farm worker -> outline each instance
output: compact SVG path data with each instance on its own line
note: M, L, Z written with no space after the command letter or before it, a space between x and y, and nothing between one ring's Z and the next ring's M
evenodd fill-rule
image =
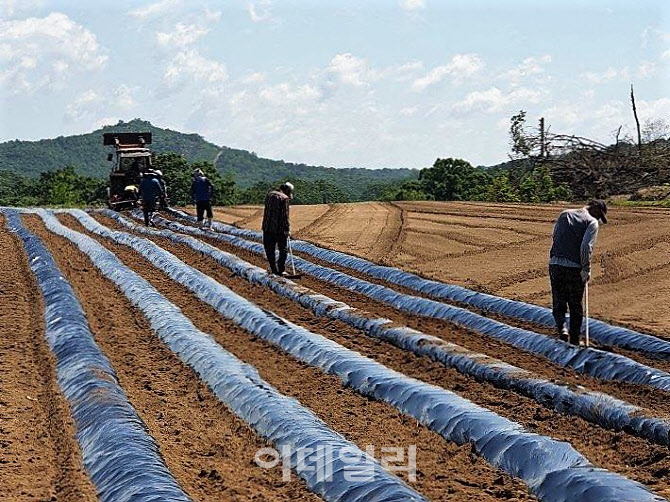
M553 314L559 336L563 341L568 341L568 331L565 326L565 317L569 306L570 316L569 343L579 345L583 315L582 301L585 285L591 278L591 259L599 228L599 220L603 223L607 223L607 206L603 200L593 200L585 208L563 211L556 221L553 232L553 242L550 253L549 272L552 292Z
M167 210L167 192L166 185L164 180L162 171L157 169L153 169L154 176L156 177L158 181L161 186L161 193L159 197L160 201L160 207Z
M262 227L263 233L263 242L267 258L272 273L276 275L283 275L287 256L287 239L290 235L289 210L289 203L291 198L293 198L294 186L289 182L285 182L277 189L271 191L266 195ZM275 250L278 246L279 252L279 257L277 262L275 259Z
M211 227L211 221L213 217L211 200L212 200L214 193L214 187L210 180L206 177L201 169L195 169L193 173L193 179L191 187L192 197L196 205L197 219L199 225L203 225L203 217L206 210L207 218L204 222L204 227Z
M145 225L148 226L153 226L151 219L152 214L156 211L156 205L158 200L164 197L163 189L156 175L153 171L144 171L140 185L139 193L142 199L142 203Z

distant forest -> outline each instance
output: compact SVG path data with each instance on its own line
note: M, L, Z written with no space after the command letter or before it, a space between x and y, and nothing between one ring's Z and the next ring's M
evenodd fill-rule
M473 167L466 159L438 158L433 165L419 170L397 169L338 169L259 158L255 153L213 145L196 134L185 134L155 127L142 120L120 123L89 134L37 141L11 141L0 144L0 205L28 206L33 205L68 206L104 205L106 201L107 174L111 168L105 157L109 149L102 146L102 132L151 131L153 136L154 166L163 171L173 205L189 205L191 174L194 168L202 168L216 187L216 204L261 204L268 190L283 181L291 181L296 187L295 205L380 200L472 200L502 202L542 202L579 200L634 192L640 188L670 184L670 144L667 124L661 120L648 123L640 132L637 143L631 138L617 138L614 145L605 145L576 136L547 133L542 119L538 130L527 126L525 112L521 111L510 119L510 161L493 167Z

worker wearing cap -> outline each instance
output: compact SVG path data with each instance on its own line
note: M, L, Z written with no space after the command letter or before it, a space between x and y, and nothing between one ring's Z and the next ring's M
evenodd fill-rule
M290 234L289 211L289 204L294 192L294 186L289 182L285 182L277 189L271 191L266 195L262 227L263 233L263 242L266 254L270 267L272 273L276 275L283 275L285 268L285 264L287 256L287 239ZM275 258L275 249L279 248L279 257L277 261Z
M191 189L193 199L196 205L197 220L199 225L209 228L211 225L213 215L211 202L214 194L214 186L201 169L195 169L193 172L193 179ZM204 218L206 212L207 219Z
M553 242L550 253L549 271L552 293L553 313L558 333L562 340L567 341L575 345L579 345L583 315L582 301L585 285L591 278L591 259L599 228L599 220L607 224L607 206L603 200L593 200L585 208L562 211L555 224L553 234ZM569 307L570 326L568 331L565 326L565 318Z

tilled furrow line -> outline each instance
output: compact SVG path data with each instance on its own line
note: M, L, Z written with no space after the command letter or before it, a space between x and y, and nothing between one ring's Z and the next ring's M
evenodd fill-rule
M3 258L0 262L0 377L0 499L8 502L28 500L49 500L53 497L70 502L85 502L97 500L96 493L82 465L81 451L75 439L75 428L68 405L57 384L54 359L45 340L44 304L18 237L6 229L5 216L0 213L0 247L3 251Z
M300 256L320 266L328 267L351 276L360 279L392 289L406 295L415 296L438 301L443 301L429 294L419 292L410 288L370 276L364 273L335 264L301 253L296 253L296 256ZM480 315L496 320L508 325L555 337L555 328L533 323L498 313L481 309L456 301L450 301L445 303L469 310ZM670 361L649 356L645 353L618 347L612 347L600 344L591 340L591 346L627 357L642 364L665 371L670 373ZM445 321L418 316L420 324L427 322L447 329L454 324ZM215 240L215 245L228 249L236 249L237 254L245 251ZM256 254L247 252L246 256L253 256L259 266L265 266L266 262ZM317 283L324 283L315 278L305 276L300 282L313 280ZM398 315L416 317L411 314L393 309ZM360 298L362 295L352 292L351 294ZM539 271L529 272L536 277ZM333 287L342 290L336 286L328 284L327 288ZM345 297L351 290L345 290ZM665 340L662 336L654 335L658 338ZM477 336L475 332L469 331L473 335ZM208 242L213 242L205 236Z
M151 502L159 498L176 502L188 502L192 500L183 491L165 465L151 436L147 434L145 425L119 385L115 372L95 341L82 308L71 285L64 279L52 256L39 238L24 227L18 212L7 210L8 228L20 238L44 301L45 336L56 363L56 372L58 384L70 406L71 414L77 430L77 439L81 448L83 463L101 502L114 502L131 499L140 502Z
M351 281L350 276L297 259L299 266L323 280L322 286L314 289L337 290L341 282L346 285L355 282L354 286L348 286L337 299L361 308L377 313L388 312L390 307L397 311L394 320L401 316L400 321L407 325L414 318L419 324L417 329L426 330L425 326L431 327L429 333L463 345L470 349L490 354L495 346L495 355L522 368L549 375L548 371L560 373L562 379L575 377L574 372L548 363L543 357L554 355L557 362L584 374L578 381L593 389L601 388L607 393L640 406L656 410L659 405L662 414L669 411L664 391L653 387L663 387L668 376L659 370L642 366L635 361L605 352L590 349L579 350L561 342L497 322L462 309L455 310L446 304L432 302L431 306L441 310L439 317L450 317L446 319L431 318L432 312L414 314L414 305L398 305L403 299L393 290L379 286L363 281ZM232 252L240 252L240 246L257 254L263 253L261 245L237 237L213 233L210 241L222 240L235 245ZM452 316L468 315L480 334L453 329ZM590 382L586 371L593 376L620 379L620 383L599 382L594 379ZM362 305L348 301L346 297L359 298L361 294L374 299L378 297L383 300L370 302L369 298L364 299ZM311 277L305 275L301 281L312 288ZM546 344L552 344L553 349L561 349L559 356L547 348ZM387 304L386 292L397 300ZM447 334L455 333L457 339L445 337L445 328ZM658 373L662 378L650 378L654 372ZM637 379L643 380L646 385L637 385ZM530 349L528 353L524 353L517 348ZM188 230L188 228L177 224L177 228ZM500 345L501 340L511 345ZM535 341L542 342L537 349ZM410 327L417 327L416 323L410 323ZM634 372L629 374L628 367Z
M396 268L377 265L367 260L343 253L328 250L304 241L294 241L295 251L304 251L309 254L350 268L354 268L373 276L423 292L429 292L443 300L451 301L456 300L476 307L548 326L553 326L553 318L549 309L535 305L479 293L462 287L424 279ZM591 319L590 326L593 339L604 345L639 351L656 358L670 359L670 342L623 328L609 325L603 322ZM371 295L375 289L375 298L390 302L390 296L394 296L395 303L410 304L430 312L432 317L448 318L459 317L453 307L447 304L412 295L404 295L392 289L379 285L375 288L370 288L367 282L356 284L337 274L321 270L329 276L329 281L338 283L347 282L347 287L358 290L367 290L366 294ZM560 350L560 344L545 341L537 344L533 342L534 350L541 350L545 357L563 359L571 356L568 352ZM215 223L214 228L247 239L260 240L260 233ZM580 360L586 358L590 359L589 366L597 366L602 356L595 357L588 350L581 352ZM193 218L181 212L170 209L170 213L192 222ZM528 350L530 340L514 343ZM528 338L524 334L516 332L513 340ZM304 261L302 267L312 268L310 261ZM656 386L661 379L658 374L653 380ZM470 319L467 324L479 324L476 320ZM493 332L500 331L501 327L497 325ZM619 365L628 364L620 359ZM383 293L380 288L387 289Z
M387 343L362 338L359 331L339 321L326 320L315 316L282 297L278 297L265 287L252 286L245 280L237 276L233 276L212 259L180 243L175 243L164 237L152 235L151 240L178 257L243 296L249 298L253 297L256 304L267 309L279 309L285 317L381 362L386 365L416 378L457 391L465 397L502 415L512 419L537 432L572 442L577 448L599 464L648 484L660 493L670 493L670 486L661 481L663 472L670 466L667 448L650 444L643 440L600 429L585 421L543 409L534 402L456 373L428 360L409 356L402 350ZM637 455L641 464L648 464L649 471L640 475L639 467L629 467L630 458ZM616 454L612 454L612 444L617 444ZM116 223L106 218L98 217L102 221ZM667 437L657 439L667 441ZM622 405L620 413L624 414Z
M72 228L91 236L116 255L129 267L146 279L165 297L180 307L183 313L201 330L210 334L226 349L245 362L254 366L265 380L283 393L297 399L312 410L333 429L338 431L362 448L372 444L374 457L381 458L383 448L400 448L407 456L409 445L416 445L416 481L410 484L431 500L504 500L514 496L521 500L533 500L524 484L498 469L492 467L473 453L470 444L456 445L445 440L384 402L369 399L342 385L340 378L330 375L299 361L265 341L251 335L232 321L222 317L218 312L198 299L192 292L180 285L132 250L85 231L77 221L66 215L60 215L59 219ZM406 364L417 358L406 353ZM407 473L400 471L398 475L407 480ZM335 324L330 329L337 332L340 328ZM291 301L286 303L295 309ZM361 338L357 332L354 337Z
M596 493L618 493L624 497L633 495L625 493L629 488L627 482L607 471L582 470L589 462L568 445L542 436L530 435L516 424L491 413L440 388L410 379L341 346L278 317L271 312L259 309L202 273L188 266L160 247L143 238L138 238L126 233L110 231L81 211L72 211L82 224L90 231L134 249L155 265L165 269L169 277L192 290L200 300L214 307L225 317L237 319L246 329L275 344L302 360L339 376L360 392L388 402L420 420L425 425L439 431L447 439L458 442L465 441L472 442L478 452L490 461L523 478L536 493L546 500L563 500L566 489L572 500L578 500ZM493 438L498 434L519 445L515 448L510 445L502 456L489 450L494 445ZM455 417L464 413L462 425L453 430ZM534 466L531 471L527 471L531 457ZM265 330L265 323L274 326L271 331ZM480 442L486 430L486 446ZM446 429L440 424L444 420L448 420ZM633 497L645 498L641 491ZM580 489L573 484L579 478Z
M669 445L670 421L660 418L654 418L657 412L641 409L598 392L592 392L587 389L573 390L563 383L549 381L531 373L480 353L473 353L460 346L447 343L440 339L403 326L394 326L390 320L377 317L368 312L356 309L288 280L272 276L262 269L234 255L223 251L192 236L176 233L170 230L150 229L114 214L114 221L141 235L147 235L155 242L183 259L198 258L198 254L183 254L183 247L175 244L182 244L221 265L251 283L262 286L311 310L317 315L337 320L364 331L367 335L378 338L417 355L430 357L469 376L484 380L498 387L514 390L562 413L574 414L607 428L629 431L639 436L665 446ZM194 235L207 236L209 232L193 230ZM220 274L220 270L214 266L210 274Z
M406 295L420 297L440 301L444 301L426 293L422 293L404 286L373 277L361 272L335 264L301 253L296 253L296 256L301 256L318 265L330 268L365 281L392 289ZM499 313L485 310L453 300L445 303L469 310L480 315L496 320L508 325L551 336L556 336L555 328L548 326L534 323ZM670 373L670 360L653 357L649 354L619 347L614 347L601 344L591 339L591 346L627 357L642 364L665 371ZM445 326L452 325L447 321L443 321L434 318L438 325ZM537 277L542 272L538 270L529 272L533 277ZM661 335L652 335L661 340L668 340ZM423 322L433 320L420 316ZM260 258L259 263L266 263ZM413 314L405 313L410 316Z
M318 500L298 479L283 482L281 471L261 469L253 463L255 452L267 446L250 427L231 413L199 379L195 373L187 367L154 336L147 320L109 280L103 277L91 261L66 239L47 231L37 216L24 216L26 225L46 242L65 276L70 281L83 305L98 342L114 366L121 385L156 441L167 466L187 492L197 501L246 500L258 495L267 500Z

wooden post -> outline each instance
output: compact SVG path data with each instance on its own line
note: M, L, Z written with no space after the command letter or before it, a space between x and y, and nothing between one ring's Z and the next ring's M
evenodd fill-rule
M631 84L631 99L634 116L636 122L638 141L638 149L640 152L642 147L641 138L641 133L640 124L637 113L636 108L633 88L633 84Z

